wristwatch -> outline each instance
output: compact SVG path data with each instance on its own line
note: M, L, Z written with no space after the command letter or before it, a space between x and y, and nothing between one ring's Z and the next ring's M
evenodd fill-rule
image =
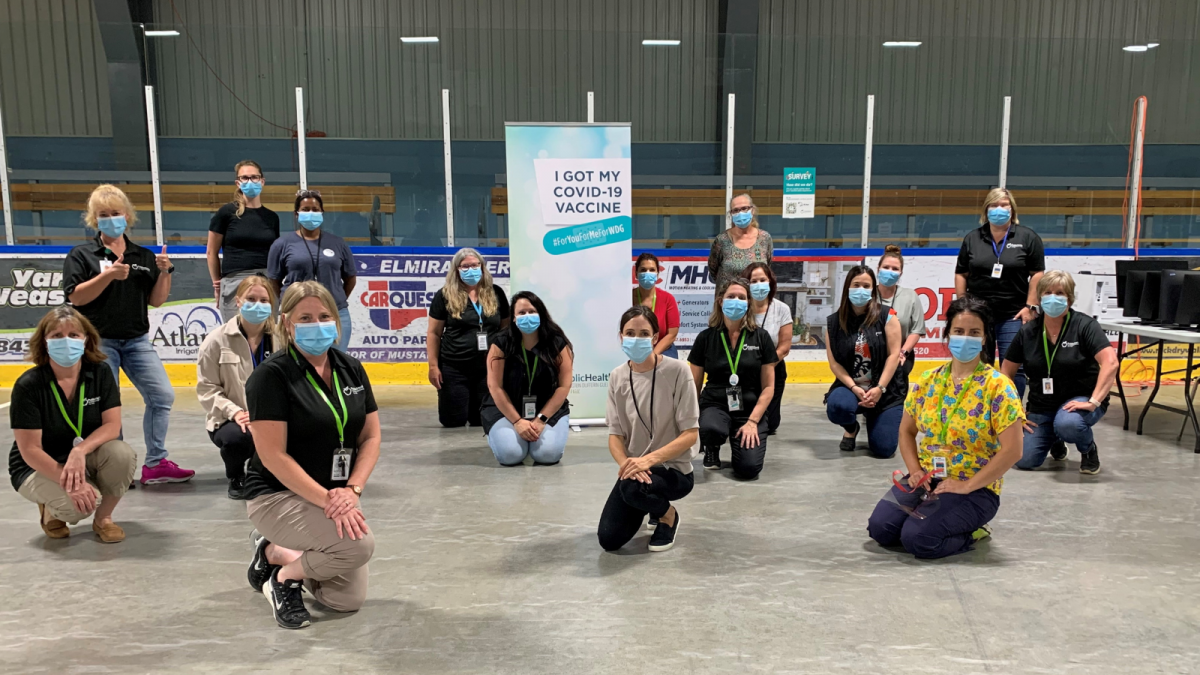
M363 491L363 487L359 485L347 485L346 487L354 492L357 496L361 496Z
M545 414L539 414L536 419L544 424L547 424L549 419Z
M1034 313L1035 316L1041 314L1041 309L1039 305L1031 304L1027 305L1027 309Z

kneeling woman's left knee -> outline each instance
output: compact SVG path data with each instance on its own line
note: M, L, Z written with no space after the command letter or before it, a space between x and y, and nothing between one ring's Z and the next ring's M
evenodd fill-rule
M568 417L563 417L556 424L544 428L539 440L529 444L529 453L534 462L541 464L554 464L560 461L564 453L569 434L570 423Z
M498 462L504 466L513 466L521 464L528 453L528 443L520 438L512 425L504 419L494 425L488 436L489 446Z

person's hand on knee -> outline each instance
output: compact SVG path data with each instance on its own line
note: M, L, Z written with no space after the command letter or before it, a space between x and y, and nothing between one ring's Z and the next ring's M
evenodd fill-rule
M86 482L76 490L68 494L76 511L86 516L94 512L98 499L98 495L95 490L96 489Z

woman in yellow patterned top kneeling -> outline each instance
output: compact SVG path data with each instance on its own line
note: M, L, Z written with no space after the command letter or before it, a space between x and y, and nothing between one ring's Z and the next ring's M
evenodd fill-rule
M876 507L867 524L870 537L884 547L900 546L918 558L940 558L968 551L973 543L991 534L986 524L996 515L1004 474L1021 458L1023 409L1012 380L979 359L985 338L990 333L991 315L985 302L965 294L953 302L946 313L946 333L952 358L949 364L927 372L915 381L907 398L900 427L899 449L909 473ZM935 499L922 504L927 487ZM918 447L916 432L924 434Z

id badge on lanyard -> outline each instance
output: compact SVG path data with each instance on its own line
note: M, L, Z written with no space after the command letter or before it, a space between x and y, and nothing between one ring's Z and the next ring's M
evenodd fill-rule
M1003 252L1006 248L1008 238L1011 233L1011 226L1003 239L998 249L994 240L989 238L996 256L997 260L992 269L991 278L999 280L1002 276L1004 265L1000 262L1000 258Z
M1004 265L998 262L993 265L991 276L991 278L996 279L1001 279Z
M340 448L334 453L333 458L331 477L331 481L344 481L349 479L350 475L352 460L352 455L351 450L344 448Z
M535 396L528 395L522 397L522 401L523 419L530 420L534 419L537 414L537 397Z
M1042 382L1043 394L1049 395L1054 394L1054 382L1052 377L1042 378Z
M727 403L729 411L732 412L740 411L743 409L742 404L742 391L740 386L734 386L726 388Z
M948 460L946 456L940 454L936 454L931 457L932 467L931 472L934 478L945 479L948 475Z
M485 332L477 332L477 350L486 352L488 349L488 334Z

